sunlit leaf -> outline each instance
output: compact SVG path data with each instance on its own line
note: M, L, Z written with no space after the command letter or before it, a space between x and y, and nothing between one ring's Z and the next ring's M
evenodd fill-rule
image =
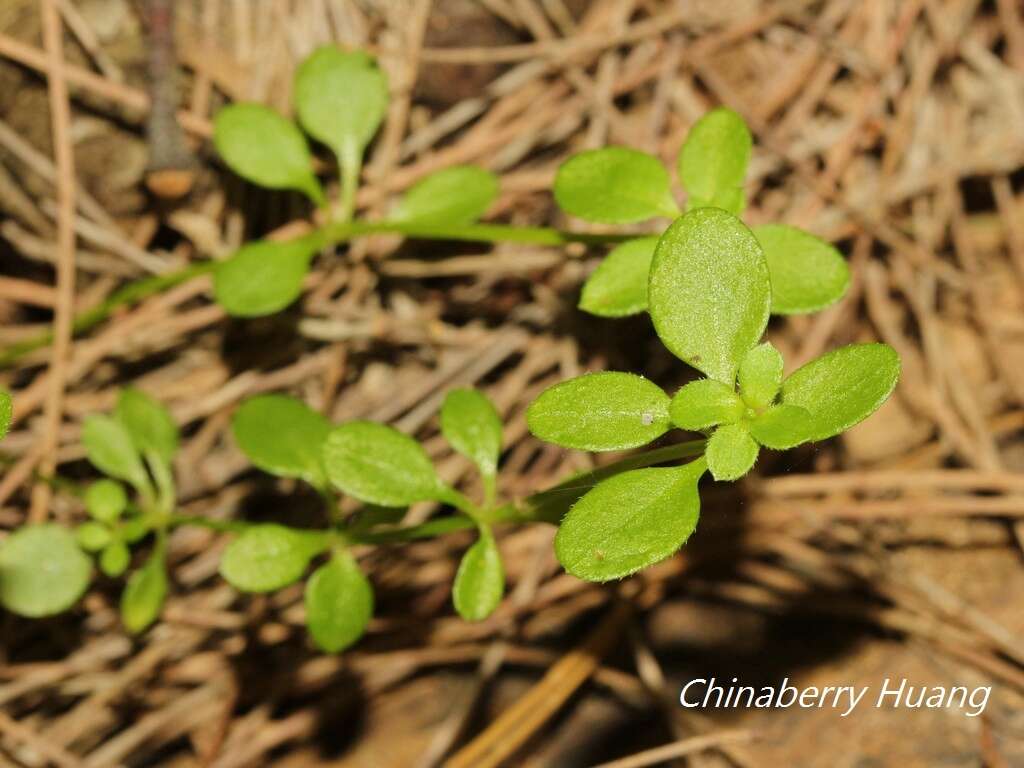
M750 349L741 362L738 373L740 393L748 406L755 409L764 409L773 402L781 386L784 364L781 354L768 341Z
M622 147L608 147L577 154L561 165L557 173L554 186L554 195L559 206L568 213L589 221L617 224L631 223L659 216L672 217L678 215L679 209L671 195L669 175L657 158L639 151Z
M772 286L772 312L776 314L800 314L818 311L836 302L845 294L850 282L850 272L846 261L832 245L795 227L777 224L758 226L753 231L763 250L768 264Z
M288 241L257 241L245 244L229 258L218 264L214 273L214 292L216 300L229 314L240 317L252 317L272 314L285 308L299 297L312 259L323 245L322 236L311 235Z
M135 445L126 427L118 420L108 416L96 414L86 418L83 425L81 439L90 462L98 469L108 475L125 481L137 488L149 488L149 480Z
M263 524L249 527L229 545L223 554L220 565L220 573L234 588L247 592L264 592L277 590L296 582L303 576L311 559L327 547L326 535L322 532L299 530L276 524Z
M752 139L746 124L736 112L726 108L718 108L707 113L692 127L677 157L680 179L689 196L687 209L711 206L724 209L735 215L744 209L743 183L751 153Z
M160 616L166 596L168 585L165 560L162 546L158 546L144 565L130 577L123 593L120 606L122 621L127 631L134 634L140 633L149 627Z
M454 606L461 617L468 621L479 621L488 617L500 603L504 592L505 582L504 569L499 551L489 528L483 527L481 531L480 537L464 555L456 575L452 590Z
M91 484L88 488L85 495L85 504L90 516L99 521L109 524L115 523L127 506L128 500L124 487L118 482L105 478Z
M579 305L581 309L592 314L605 317L618 317L636 314L646 310L649 272L658 238L650 237L627 241L612 250L588 279L582 289Z
M745 414L746 406L742 400L731 387L713 379L698 379L683 386L672 399L669 412L673 424L682 429L693 431L701 431L718 424L735 422Z
M178 449L178 428L166 408L156 400L138 389L128 388L121 391L115 411L116 417L126 428L137 450L144 455L155 455L169 465Z
M730 481L738 479L749 472L756 461L760 449L745 424L727 424L716 429L707 443L706 456L709 470L715 479L721 481Z
M331 428L330 423L321 415L296 398L272 394L253 397L243 403L235 413L232 422L233 435L240 448L255 466L276 476L301 478L318 487L324 486L326 481L322 463L323 444Z
M7 610L23 616L37 618L61 613L75 604L88 587L92 568L89 558L83 553L71 531L57 524L45 524L20 528L0 544L0 602Z
M315 643L320 649L330 653L340 652L354 643L362 636L373 614L374 598L372 587L349 552L341 552L336 554L325 564L316 569L307 582L305 593L306 619L309 631Z
M447 168L429 175L415 184L402 198L391 218L398 221L434 226L455 226L469 224L478 220L486 211L498 194L499 182L496 175L480 167L467 165Z
M752 420L749 426L751 434L758 443L772 449L782 450L794 447L809 440L815 429L815 424L811 414L805 409L791 404L780 404L770 408Z
M473 460L484 476L493 477L496 473L502 438L502 427L499 414L489 399L479 391L471 389L454 389L447 394L440 413L441 430L447 441L460 453Z

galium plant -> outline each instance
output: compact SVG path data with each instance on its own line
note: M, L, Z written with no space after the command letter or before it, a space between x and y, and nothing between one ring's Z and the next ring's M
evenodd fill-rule
M678 157L678 176L688 195L684 211L672 195L669 173L654 156L615 146L575 155L560 167L554 185L555 200L571 216L608 225L630 225L649 219L672 219L660 236L600 235L475 223L497 195L497 178L470 165L450 168L424 178L402 198L387 221L352 220L362 157L387 108L386 80L368 56L325 47L300 66L294 88L298 121L307 134L331 149L340 164L340 194L332 202L315 175L309 147L299 126L263 106L242 104L223 109L216 121L215 143L228 166L255 184L304 192L322 213L307 235L287 242L252 242L213 267L216 299L232 314L248 316L277 312L298 297L312 258L328 246L362 234L393 232L414 237L562 244L619 242L582 288L581 309L609 318L646 312L666 349L701 375L672 394L634 372L589 373L547 388L527 409L528 428L540 439L574 450L620 451L645 447L676 428L700 437L647 449L517 501L502 499L498 473L503 424L487 397L471 388L449 391L440 412L440 430L451 446L475 464L483 491L475 501L442 480L419 442L389 426L361 420L335 425L297 399L271 394L248 399L233 416L233 438L257 469L312 485L324 500L324 525L316 529L178 514L172 464L179 437L167 410L137 390L124 390L113 414L88 418L81 436L91 463L107 476L84 491L89 518L72 533L55 523L21 528L0 545L0 605L25 616L46 616L70 608L89 586L94 552L102 572L115 577L140 560L123 593L121 608L126 629L140 633L158 617L168 590L166 555L168 534L181 525L201 525L234 536L221 558L220 574L240 592L270 592L305 580L306 619L313 642L324 651L339 652L361 637L373 613L373 589L358 563L361 550L472 529L477 538L464 554L452 586L454 609L467 620L486 619L502 600L505 576L493 528L503 524L555 523L555 554L568 573L590 581L618 580L673 555L695 531L700 515L699 483L706 473L718 481L737 481L750 471L762 450L783 450L833 437L869 416L891 395L899 376L900 362L893 348L879 343L854 344L831 351L786 375L782 355L763 337L770 315L814 312L840 299L850 282L846 263L832 246L796 228L778 224L749 228L740 220L752 137L738 114L717 108L695 124ZM432 501L448 511L419 525L402 525L408 506ZM0 396L0 435L10 420L10 399ZM362 503L354 514L342 513L343 495ZM144 557L131 554L135 545L148 549Z

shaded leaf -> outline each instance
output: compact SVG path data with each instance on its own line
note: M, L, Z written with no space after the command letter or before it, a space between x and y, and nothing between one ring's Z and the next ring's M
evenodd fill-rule
M154 454L167 464L171 462L178 448L178 428L167 409L156 400L138 389L126 388L120 393L115 412L117 418L127 430L138 452L144 455Z
M0 604L10 611L23 616L37 618L61 613L75 604L89 585L92 563L79 547L74 535L67 529L57 524L44 524L19 528L0 545Z
M295 124L265 106L248 103L238 103L225 107L218 112L214 121L214 143L218 152L232 171L255 184L272 189L295 189L304 193L319 206L324 200L323 192L312 171L312 158L306 140Z
M620 450L647 444L669 429L669 398L660 387L638 375L619 372L600 372L587 374L554 385L545 390L529 407L526 414L527 424L531 432L540 439L566 447L594 451Z
M123 624L129 633L137 634L148 628L160 615L166 597L168 584L163 548L160 544L144 565L130 577L122 595L120 609Z
M505 575L502 560L491 531L485 527L481 528L480 537L463 556L454 581L452 594L455 608L461 617L468 621L479 621L488 617L501 602L505 586Z
M735 216L716 208L701 208L688 213L676 220L663 235L657 247L651 268L649 288L649 309L656 331L664 344L674 355L711 377L733 387L739 362L763 334L769 316L770 286L767 265L756 239Z
M126 427L118 420L107 415L90 415L84 421L81 438L89 461L99 470L110 476L126 481L138 489L149 488L149 479L133 441Z
M793 405L781 404L772 407L752 420L749 426L751 435L762 445L777 450L782 450L794 447L809 440L815 429L814 419L806 409Z
M483 215L498 194L499 182L496 175L478 166L465 165L447 168L429 175L415 184L402 198L392 216L393 220L433 226L455 226L473 223Z
M707 206L722 208L734 214L740 213L745 205L743 184L751 153L752 139L746 124L736 112L726 108L717 108L704 115L691 129L679 153L678 160L680 179L689 196L687 208L692 209Z
M568 213L589 221L618 224L635 222L659 216L674 217L680 212L671 194L668 172L657 158L639 151L622 147L609 147L579 153L559 166L554 185L554 196L559 206Z
M849 268L844 258L832 245L798 228L785 225L770 224L756 227L753 231L764 252L771 277L772 291L771 312L777 314L800 314L818 311L836 302L845 294L850 282Z
M447 441L460 453L474 461L484 476L493 477L496 473L502 438L502 426L499 414L490 400L482 393L473 389L454 389L447 394L440 413L441 430Z
M793 373L784 381L782 389L782 403L799 406L810 412L814 425L808 440L821 440L836 435L858 423L874 412L891 394L899 378L900 360L894 349L886 344L870 343L850 345L832 351L808 363Z
M321 415L296 398L271 394L250 398L237 409L232 420L233 435L240 448L255 466L272 474L283 477L298 477L318 487L323 487L326 483L322 462L323 446L332 425Z
M709 470L715 479L721 481L733 481L748 473L756 461L760 448L744 424L729 424L719 427L712 435L707 444L706 455Z
M559 561L570 574L589 581L606 581L622 578L673 555L695 530L699 517L699 500L697 484L707 465L702 458L682 466L665 468L646 468L621 473L601 482L583 496L571 509L562 522L555 539L555 548Z
M650 237L627 241L613 249L588 279L582 289L579 307L590 314L606 317L622 317L646 311L649 272L658 238Z
M316 569L306 584L305 595L306 618L308 629L315 643L320 649L330 653L340 652L354 643L362 636L373 614L374 598L372 587L349 552L341 552L334 555L329 562Z
M678 428L694 431L701 431L719 424L736 422L745 415L746 405L730 386L712 379L699 379L684 385L673 398L670 405L670 416L673 424Z
M247 592L265 592L277 590L296 582L303 576L311 559L327 547L326 535L321 532L298 530L276 524L263 524L249 527L229 545L223 554L220 565L220 573L234 588Z
M218 264L214 273L214 292L217 302L231 315L241 317L256 317L275 313L285 308L299 297L313 257L324 243L318 234L287 241L258 241L245 244L229 258Z
M764 409L773 402L781 386L784 364L781 354L767 341L750 349L741 362L738 373L739 389L743 399L752 409Z

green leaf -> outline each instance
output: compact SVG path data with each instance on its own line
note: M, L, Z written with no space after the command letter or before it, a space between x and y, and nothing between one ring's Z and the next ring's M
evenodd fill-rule
M900 360L894 349L886 344L870 343L850 345L834 350L804 365L785 380L782 387L782 403L803 407L809 412L815 423L808 440L822 440L840 433L871 415L892 393L900 374Z
M448 489L441 481L424 449L412 438L388 426L368 421L353 421L336 428L329 434L324 447L324 462L328 478L338 489L364 502L394 507L407 506L418 501L446 499Z
M311 559L325 549L328 543L324 532L299 530L271 523L255 525L245 530L226 548L220 563L220 574L236 589L246 592L267 592L279 589L296 582L303 576Z
M251 398L242 404L235 413L232 422L233 434L238 445L255 466L276 476L301 478L318 488L327 485L322 463L323 446L332 425L321 415L296 398L280 395L262 395Z
M722 423L733 423L743 417L746 411L746 406L740 397L727 385L712 379L700 379L688 383L681 388L672 399L669 412L673 424L678 428L693 431L701 431Z
M56 523L23 527L9 536L0 547L0 604L10 611L23 616L35 618L57 614L68 609L78 601L90 582L91 562L79 547L72 532Z
M759 447L744 424L727 424L716 429L709 440L705 454L710 472L717 481L730 481L738 479L749 472L756 461L759 451Z
M117 419L104 415L91 415L86 418L83 425L81 439L90 462L98 469L108 475L125 481L139 489L148 489L150 485L149 480L132 438L126 427Z
M456 610L462 618L468 621L480 621L486 618L494 611L501 601L505 586L505 575L501 557L490 529L483 526L480 532L480 537L465 554L458 569L453 586L453 600Z
M571 509L562 522L555 539L556 555L566 571L579 578L591 581L607 581L625 577L674 554L686 541L696 528L700 508L697 483L706 469L705 460L699 459L682 466L666 468L646 468L621 473L601 482L583 496Z
M229 314L239 317L253 317L273 314L283 309L296 300L302 292L302 285L314 256L323 244L322 236L315 234L287 241L258 241L245 244L229 258L218 264L214 273L214 292L216 300Z
M658 159L645 153L623 147L609 147L576 154L559 167L554 184L554 196L559 206L568 213L586 220L614 224L632 223L659 216L674 217L678 215L679 209L671 194L669 174Z
M793 405L781 404L772 407L752 420L749 426L751 434L758 443L772 449L781 450L791 448L809 440L814 431L815 423L810 413L806 409Z
M478 166L465 165L447 168L429 175L414 185L403 197L391 218L398 221L435 226L455 226L473 223L479 219L498 195L499 181L496 175Z
M13 414L13 402L10 393L4 390L0 389L0 438L6 435L9 430Z
M144 565L130 577L122 596L120 605L122 622L129 633L136 634L143 632L159 617L165 601L168 585L163 548L160 544Z
M781 386L784 362L781 355L770 342L765 342L750 349L740 363L738 377L740 393L748 406L758 410L768 407L774 400Z
M154 454L169 465L178 449L178 429L170 414L165 407L153 398L137 389L128 388L121 391L115 411L116 418L125 426L137 450L143 455Z
M340 652L358 640L363 634L373 614L374 598L372 587L349 552L342 552L334 555L330 561L314 571L307 583L305 591L306 621L314 642L320 649L330 653Z
M455 389L448 393L443 403L440 415L441 432L455 450L474 461L484 476L493 477L496 473L502 438L502 426L500 416L491 401L482 393L473 389Z
M98 521L110 524L114 523L124 511L127 506L128 500L124 487L116 481L104 478L91 484L86 491L85 498L85 504L89 515Z
M591 275L583 286L579 306L583 310L592 314L605 317L618 317L636 314L646 310L648 303L647 297L649 272L658 238L650 237L628 241L614 248Z
M641 376L619 372L600 372L587 374L549 387L530 405L526 413L527 425L536 437L565 447L593 451L623 450L647 444L666 432L670 426L668 409L670 400L661 388Z
M124 541L114 540L102 552L100 558L100 568L105 575L112 578L117 577L124 573L130 563L131 556L130 551Z
M735 214L741 213L745 205L743 183L751 153L752 139L746 124L736 112L726 108L718 108L707 113L692 127L678 157L679 177L689 196L687 210L707 206L721 208Z
M771 277L772 291L772 313L785 315L815 312L835 303L845 294L850 282L849 268L844 258L832 245L798 228L785 225L771 224L757 227L753 231L764 252Z
M735 216L716 208L701 208L683 215L670 226L660 240L652 263L649 287L649 309L655 329L664 344L674 355L711 377L733 387L739 362L760 338L767 324L770 305L770 284L766 262L756 239Z
M120 535L127 543L135 543L143 539L153 529L148 517L141 515L130 518L124 521L120 528Z
M303 192L318 206L324 202L323 192L312 171L312 159L307 142L295 124L267 107L249 103L240 103L225 107L217 113L214 123L214 143L218 152L232 171L255 184L272 189L294 189Z
M294 100L300 122L308 133L331 148L340 159L355 153L357 158L376 132L386 112L389 97L387 79L372 57L361 51L346 52L334 46L324 46L314 52L297 68L294 84Z
M88 521L78 526L75 532L76 540L82 549L89 552L96 552L105 548L111 542L111 533L109 528L98 522L92 521Z

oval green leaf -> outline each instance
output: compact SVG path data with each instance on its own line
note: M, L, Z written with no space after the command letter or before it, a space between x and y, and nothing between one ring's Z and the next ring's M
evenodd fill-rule
M738 373L739 390L742 397L749 407L759 410L768 407L774 400L781 386L784 365L782 356L770 342L765 342L750 349L741 362Z
M145 564L130 577L123 593L120 606L122 622L128 632L135 634L141 633L151 625L160 615L167 595L168 583L166 568L162 547L158 547Z
M647 293L650 267L659 238L651 237L627 241L613 249L588 279L582 289L579 307L590 314L606 317L619 317L637 314L646 310L648 304Z
M87 588L91 573L91 562L79 547L72 532L56 523L21 528L9 536L0 547L0 604L12 612L26 617L37 618L61 613L75 604Z
M549 387L527 408L526 419L529 430L538 438L564 447L593 451L621 450L648 444L669 429L669 398L660 387L638 375L619 372L600 372L587 374Z
M717 428L707 443L706 456L709 469L713 477L719 481L733 481L748 473L756 461L759 451L759 447L745 424L728 424Z
M105 548L111 542L111 531L107 526L95 521L87 521L78 526L75 530L75 536L80 548L88 552L97 552Z
M232 431L237 444L255 466L276 476L300 478L317 487L323 487L326 481L322 463L323 446L332 425L321 415L296 398L273 394L253 397L243 403L235 413L232 422Z
M178 449L179 434L177 426L167 409L152 397L137 389L127 388L120 393L115 412L117 418L127 430L137 450L144 455L154 454L169 465Z
M467 621L480 621L487 618L500 604L505 589L505 575L502 560L490 529L482 528L480 538L467 551L462 559L453 584L453 603L460 616Z
M96 414L88 416L84 421L81 438L89 461L98 469L108 475L125 481L139 489L150 487L149 479L130 434L125 426L118 420L108 416Z
M444 499L448 489L441 481L424 449L412 438L388 426L368 421L353 421L334 429L328 436L324 446L324 463L328 478L338 489L364 502L393 507L407 506L418 501Z
M568 160L559 167L554 184L554 196L559 206L567 213L589 221L617 224L632 223L659 216L672 217L678 215L679 209L671 194L669 174L659 160L649 154L623 147L608 147L579 153Z
M119 518L127 506L128 500L124 487L118 482L105 478L91 484L86 491L85 498L85 505L90 516L103 523L112 524Z
M706 469L705 460L700 459L678 467L640 469L621 473L601 482L583 496L570 510L562 522L555 539L556 556L568 573L585 580L602 582L625 577L674 554L686 541L696 528L700 508L697 483Z
M499 183L497 175L477 166L466 165L447 168L429 175L415 184L402 198L392 216L393 220L431 226L456 226L470 224L479 219L498 195Z
M315 570L305 586L305 601L307 626L314 642L322 650L329 653L340 652L354 643L363 635L373 613L374 599L372 587L360 569L354 558L346 551L337 554L327 563Z
M117 577L123 574L130 564L131 556L129 548L123 541L115 540L110 543L101 553L99 562L100 568L105 575L112 578Z
M218 112L214 121L214 143L218 152L232 171L255 184L272 189L295 189L304 193L318 205L324 202L323 192L312 171L312 158L306 140L296 125L269 108L258 104L240 103L225 107Z
M482 393L473 389L455 389L448 393L442 406L440 420L442 433L455 450L469 458L477 465L484 476L493 477L496 473L502 438L502 428L500 416L491 401Z
M670 405L670 415L672 423L678 428L693 431L701 431L719 424L736 422L745 415L746 407L744 403L731 387L713 379L699 379L684 385L673 398Z
M735 112L726 108L717 108L704 115L691 129L679 153L678 164L680 179L689 196L687 210L708 206L724 209L738 215L745 206L743 185L752 147L752 138L744 120Z
M377 130L386 112L388 100L388 87L386 78L372 57L361 51L346 52L335 46L329 45L320 48L304 60L296 71L294 83L294 100L300 123L310 135L327 145L340 159L351 153L360 154Z
M785 315L815 312L835 303L845 294L850 282L850 272L846 261L832 245L798 228L779 224L757 226L753 231L764 252L771 277L772 293L771 313Z
M319 236L308 236L285 242L259 241L245 244L230 257L217 265L214 275L214 294L217 301L229 314L238 317L253 317L273 314L283 309L296 300L302 292L302 285L313 257L323 244Z
M305 572L311 559L327 547L326 534L319 532L298 530L277 524L263 524L248 528L226 548L220 564L220 574L236 589L247 592L265 592L277 590L298 581Z
M892 393L900 375L900 360L893 347L880 343L850 345L834 350L804 365L785 380L782 387L782 403L799 406L809 411L814 423L808 440L822 440L840 433L871 415Z
M674 355L711 377L733 387L739 362L761 337L767 324L770 307L770 284L767 266L761 249L750 230L734 216L719 208L701 208L688 213L676 220L661 237L651 267L649 287L649 310L656 331L664 344Z
M9 430L13 414L13 403L11 395L7 391L0 389L0 438L2 438Z
M766 447L778 450L789 449L809 440L814 431L814 421L811 415L806 409L790 404L779 404L769 409L752 420L749 426L751 434L757 442Z

